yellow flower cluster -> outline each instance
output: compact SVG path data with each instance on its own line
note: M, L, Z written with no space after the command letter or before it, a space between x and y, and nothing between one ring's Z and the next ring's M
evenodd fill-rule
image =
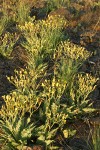
M6 104L6 106L5 106L1 109L2 111L2 116L5 111L6 111L9 113L5 115L7 115L12 113L13 114L16 108L19 113L20 113L20 111L24 114L26 112L30 112L30 114L33 109L33 111L37 108L35 107L38 103L38 105L41 103L40 98L39 96L36 96L36 92L40 83L36 83L38 76L40 77L44 71L45 67L39 66L40 67L35 70L35 68L31 70L31 69L27 67L26 70L22 69L19 71L15 71L15 74L13 78L13 76L9 77L8 78L9 81L16 86L17 89L16 90L11 92L9 95L3 96L4 100Z
M25 22L25 23L24 27L23 25L18 25L18 27L19 27L21 31L29 31L30 32L35 31L39 31L45 29L43 30L50 29L59 29L60 28L61 29L62 27L63 29L66 24L66 20L65 19L60 17L61 16L47 16L49 17L45 20L30 22ZM34 15L34 19L35 21L35 17Z
M26 32L30 31L29 32L33 31L34 27L34 24L31 22L25 22L25 25L18 25L18 27L19 27L21 31L28 31Z
M79 89L81 92L81 94L82 92L85 97L86 93L88 94L89 93L93 91L95 87L94 85L97 81L99 79L97 79L89 74L84 75L80 74L78 76Z
M65 18L64 18L60 16L48 16L48 19L44 21L43 19L42 21L43 25L47 27L52 29L59 28L64 28L65 27L67 22L66 22Z
M90 55L90 53L84 48L72 43L69 41L64 41L66 42L61 42L61 43L58 48L58 52L60 55L60 52L67 56L69 57L67 58L70 58L74 60L83 60L87 59Z
M83 101L87 99L89 94L94 90L96 86L95 83L96 83L98 79L97 80L94 76L93 78L90 74L81 75L83 74L78 74L77 79L77 81L75 78L75 83L74 81L71 91L70 89L70 94L73 100L76 100L78 102L81 97L82 102ZM76 90L77 87L77 92Z

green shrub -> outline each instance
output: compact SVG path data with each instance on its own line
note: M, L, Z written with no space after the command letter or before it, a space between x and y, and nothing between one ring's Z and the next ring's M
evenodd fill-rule
M22 46L27 50L30 61L29 61L25 70L21 69L20 71L15 71L15 76L7 79L16 86L16 90L12 91L9 95L3 96L6 106L3 106L1 110L1 117L4 121L6 118L8 122L16 110L18 112L18 116L22 115L23 117L27 112L31 116L34 121L35 125L35 130L32 134L33 137L37 137L36 143L44 145L45 149L51 149L51 146L55 143L54 138L59 128L59 130L63 133L66 138L70 135L66 131L70 131L70 129L66 129L64 127L66 123L67 119L72 119L79 118L85 115L94 111L92 107L92 103L88 99L89 94L94 90L97 79L88 74L83 73L79 72L79 68L83 63L91 54L87 50L72 43L66 40L64 36L62 31L66 22L63 18L62 18L56 17L50 17L45 20L30 22L26 22L25 25L20 25L18 26L22 33L26 39L26 42L22 42ZM50 65L49 62L53 62ZM4 135L6 134L4 131Z
M8 1L4 0L2 6L3 4L3 9L2 10L4 18L3 16L3 18L7 20L8 20L8 19L13 21L17 23L22 25L23 24L27 21L31 20L30 19L29 12L30 14L30 7L29 2L26 2L26 0L19 0L17 1L13 0L9 1L9 0Z
M20 117L17 110L15 108L15 112L11 112L10 116L7 117L7 116L8 115L4 116L4 113L1 113L2 120L0 120L0 131L1 129L0 136L0 142L2 145L2 150L21 150L27 145L28 139L30 139L34 131L35 127L36 126L32 123L30 123L30 117L26 119L25 117L20 114Z
M30 7L29 2L27 2L24 0L18 0L16 3L16 12L15 21L19 23L17 24L21 24L21 25L26 23L24 22L27 22L31 20L30 15L29 17L30 11Z
M3 31L4 31L7 24L9 20L9 17L7 11L7 7L5 3L3 2L1 11L3 14L4 15L0 17L0 37L2 35Z
M13 47L16 42L18 38L17 34L15 33L16 34L12 34L8 32L7 31L4 35L4 37L1 37L1 41L0 50L0 54L2 54L2 55L10 58L10 55L13 49Z
M55 17L57 16L53 17L51 16L50 18L49 16L47 20L35 21L33 22L35 23L30 22L26 22L24 26L20 26L19 24L19 27L27 41L26 43L22 43L22 46L26 48L30 55L31 62L32 61L34 61L34 65L37 66L42 63L46 60L48 60L52 59L52 56L56 48L56 47L60 41L64 39L64 36L62 31L66 23L64 19L65 18Z
M27 112L29 112L31 116L31 112L35 111L37 109L37 105L39 102L39 96L40 98L39 94L37 97L38 88L41 84L42 83L37 83L37 79L44 76L43 75L43 74L45 71L46 66L39 66L39 67L35 69L33 65L33 68L30 68L30 71L28 67L25 71L23 70L19 71L15 71L15 77L13 77L13 76L9 78L8 76L8 79L9 81L16 86L16 90L12 91L9 95L5 96L2 97L5 99L6 105L5 111L7 111L7 115L11 116L10 115L12 111L12 114L14 110L17 109L19 113L20 116L20 111L23 115Z
M3 19L0 19L0 36L1 36L5 29L9 20L8 21L8 16L7 16L4 14L5 16L1 18Z

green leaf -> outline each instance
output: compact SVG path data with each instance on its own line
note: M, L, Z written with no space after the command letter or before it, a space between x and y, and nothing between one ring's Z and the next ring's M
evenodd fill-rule
M86 113L90 113L95 111L95 109L93 108L85 108L82 110Z
M45 141L45 137L46 136L42 135L38 137L38 140L43 141Z
M57 132L58 128L56 128L48 132L47 140L48 139L50 139L55 136L56 132Z
M54 140L45 140L45 142L47 146L51 144Z

